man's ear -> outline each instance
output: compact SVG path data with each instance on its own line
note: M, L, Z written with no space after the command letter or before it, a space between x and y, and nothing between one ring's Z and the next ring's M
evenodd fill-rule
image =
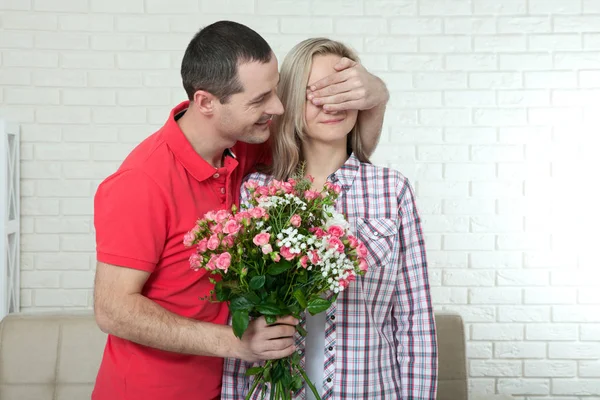
M196 109L202 113L208 116L213 114L215 110L215 105L219 100L212 94L206 91L199 90L194 93L194 97L193 99Z

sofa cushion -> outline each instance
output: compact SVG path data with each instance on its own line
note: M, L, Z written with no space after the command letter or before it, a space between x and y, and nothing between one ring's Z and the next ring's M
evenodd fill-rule
M0 324L0 400L74 400L89 399L104 350L106 335L99 330L91 312L63 314L15 314L7 316ZM467 383L464 327L462 319L459 315L447 312L436 312L435 316L438 340L439 362L439 371L438 400L467 400Z

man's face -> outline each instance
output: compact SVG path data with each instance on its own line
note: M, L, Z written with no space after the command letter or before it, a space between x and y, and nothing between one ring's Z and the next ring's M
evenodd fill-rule
M219 123L219 129L227 139L249 143L263 143L269 138L272 115L281 115L284 111L283 106L276 93L279 77L277 59L273 53L268 63L252 62L238 65L238 78L244 90L231 96L228 102L224 104L218 103Z

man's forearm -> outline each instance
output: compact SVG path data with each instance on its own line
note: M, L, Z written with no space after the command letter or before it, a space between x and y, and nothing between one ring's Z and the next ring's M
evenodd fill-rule
M238 339L234 336L230 327L203 322L179 316L167 310L140 294L132 294L124 297L118 305L96 306L96 317L102 330L113 335L147 346L167 351L181 353L207 356L226 357L236 357Z
M359 124L361 128L361 142L365 151L368 156L371 156L376 148L381 136L384 118L387 102L389 99L389 94L384 84L383 90L385 91L384 100L371 109L363 110L359 113Z

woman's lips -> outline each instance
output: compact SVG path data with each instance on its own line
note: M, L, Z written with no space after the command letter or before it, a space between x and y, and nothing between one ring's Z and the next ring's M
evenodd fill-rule
M320 123L327 124L335 124L343 121L345 119L343 118L339 119L334 119L323 121Z

